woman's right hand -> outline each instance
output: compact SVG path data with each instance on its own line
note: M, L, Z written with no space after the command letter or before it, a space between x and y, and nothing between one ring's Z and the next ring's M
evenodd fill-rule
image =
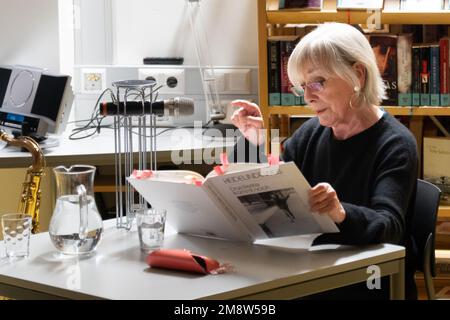
M240 107L233 114L231 118L233 123L242 133L247 140L256 145L260 145L265 142L264 125L260 109L258 105L245 100L235 100L231 102L231 105L235 107Z

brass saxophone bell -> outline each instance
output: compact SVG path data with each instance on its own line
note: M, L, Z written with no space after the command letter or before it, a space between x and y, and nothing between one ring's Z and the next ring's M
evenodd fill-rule
M0 129L0 141L6 142L6 144L23 148L30 152L32 159L32 165L28 168L21 192L21 196L20 198L18 212L27 214L32 216L32 233L39 233L39 217L41 193L40 185L41 179L44 173L45 165L45 157L38 143L30 137L22 136L15 138L4 131Z

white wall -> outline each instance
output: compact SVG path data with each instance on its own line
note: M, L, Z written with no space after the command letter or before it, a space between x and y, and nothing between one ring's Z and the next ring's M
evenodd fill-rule
M190 123L194 120L208 120L203 93L202 84L198 70L199 62L205 68L212 66L217 68L232 69L241 68L251 70L249 88L243 89L242 93L222 93L220 99L224 107L230 101L237 98L257 100L257 0L199 0L201 17L198 14L198 5L194 6L194 15L197 26L200 21L204 28L197 28L197 35L202 39L206 37L209 45L203 53L209 52L209 59L197 59L194 34L189 21L189 5L187 0L73 0L74 6L75 61L74 84L76 99L74 107L76 120L83 120L89 118L99 93L83 92L81 79L83 70L95 69L104 71L106 87L111 87L112 81L138 78L138 69L143 67L143 57L184 57L184 64L175 68L184 68L186 89L181 95L195 99L195 114L191 117L184 117L179 124ZM160 98L164 99L172 96L161 94ZM157 68L160 66L145 66L145 68Z
M97 64L134 65L142 64L142 58L149 56L183 56L185 65L198 65L195 49L194 39L189 21L187 0L111 0L75 0L75 4L79 7L80 14L78 18L79 26L76 49L77 55L76 60L78 64ZM204 32L208 37L211 59L210 63L216 66L257 66L257 9L255 0L200 0L201 11L204 25ZM108 13L111 17L111 21L108 20Z
M58 22L58 0L0 0L0 64L18 64L29 65L48 69L53 72L59 72L59 43L58 39L59 35Z

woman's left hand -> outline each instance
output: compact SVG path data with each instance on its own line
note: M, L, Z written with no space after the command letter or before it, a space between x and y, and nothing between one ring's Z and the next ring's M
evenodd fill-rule
M346 214L344 209L337 196L336 192L330 184L326 183L319 183L310 190L310 203L311 211L315 212L324 213L328 214L332 220L336 223L340 223L344 221Z

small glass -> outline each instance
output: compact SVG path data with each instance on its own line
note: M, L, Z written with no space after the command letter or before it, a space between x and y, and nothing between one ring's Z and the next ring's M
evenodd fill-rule
M6 214L1 217L1 223L2 229L3 239L5 246L5 250L7 258L25 258L29 256L29 248L30 236L32 228L32 217L29 215L18 213L12 213L10 214Z
M140 245L141 250L148 252L154 250L158 248L162 245L164 239L164 235L166 216L166 209L157 209L151 208L149 209L142 209L136 212L136 216Z

